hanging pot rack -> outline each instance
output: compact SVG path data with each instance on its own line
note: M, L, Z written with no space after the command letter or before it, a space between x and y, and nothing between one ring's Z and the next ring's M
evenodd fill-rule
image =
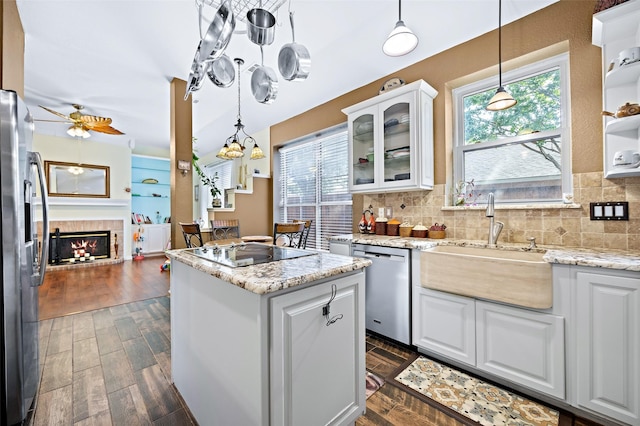
M248 12L253 9L258 8L265 9L275 15L277 11L287 0L232 0L231 4L233 12L236 17L236 19L242 22L246 22ZM217 10L222 2L218 0L195 0L196 7L205 6L211 7Z
M191 67L184 99L187 100L190 94L200 89L203 85L204 79L207 75L215 83L216 79L212 77L209 68L214 61L223 56L231 37L241 34L247 34L250 41L261 46L265 44L270 44L273 40L273 31L275 31L277 10L288 1L290 10L290 0L195 0L195 4L198 11L198 20L200 41L197 47ZM252 20L266 16L271 20L270 27L264 28L262 22L256 22ZM236 29L236 21L240 21L246 24L246 29ZM214 8L214 13L211 20L207 20L208 8ZM254 72L258 67L254 65L248 68L249 72ZM211 39L211 29L216 35L215 39ZM310 58L306 66L310 68ZM259 11L261 15L254 13ZM222 88L225 85L217 85Z

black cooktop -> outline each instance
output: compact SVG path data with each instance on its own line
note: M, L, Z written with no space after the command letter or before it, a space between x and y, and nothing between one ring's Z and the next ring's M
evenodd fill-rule
M186 252L200 258L228 266L233 267L240 267L264 263L313 255L318 253L299 249L256 243L241 243L221 246L207 246L190 249Z

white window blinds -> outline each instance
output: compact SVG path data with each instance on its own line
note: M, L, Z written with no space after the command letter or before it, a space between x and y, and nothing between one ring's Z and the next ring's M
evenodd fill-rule
M352 198L348 188L348 145L346 124L327 130L279 149L280 160L279 179L280 184L278 205L279 221L286 222L296 219L313 221L307 243L307 248L328 249L328 236L352 233Z

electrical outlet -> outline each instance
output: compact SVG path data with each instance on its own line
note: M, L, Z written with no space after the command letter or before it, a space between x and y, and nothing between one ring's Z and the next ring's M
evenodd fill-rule
M628 202L594 202L590 203L590 220L629 220L628 213Z

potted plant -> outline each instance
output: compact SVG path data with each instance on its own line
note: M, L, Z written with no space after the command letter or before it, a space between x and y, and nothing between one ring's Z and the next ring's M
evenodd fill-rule
M221 193L220 189L217 187L216 182L219 178L216 172L213 177L207 176L202 170L198 164L198 157L194 152L193 154L192 161L195 169L201 180L204 185L208 187L212 197L212 207L221 207L221 201L219 197Z

